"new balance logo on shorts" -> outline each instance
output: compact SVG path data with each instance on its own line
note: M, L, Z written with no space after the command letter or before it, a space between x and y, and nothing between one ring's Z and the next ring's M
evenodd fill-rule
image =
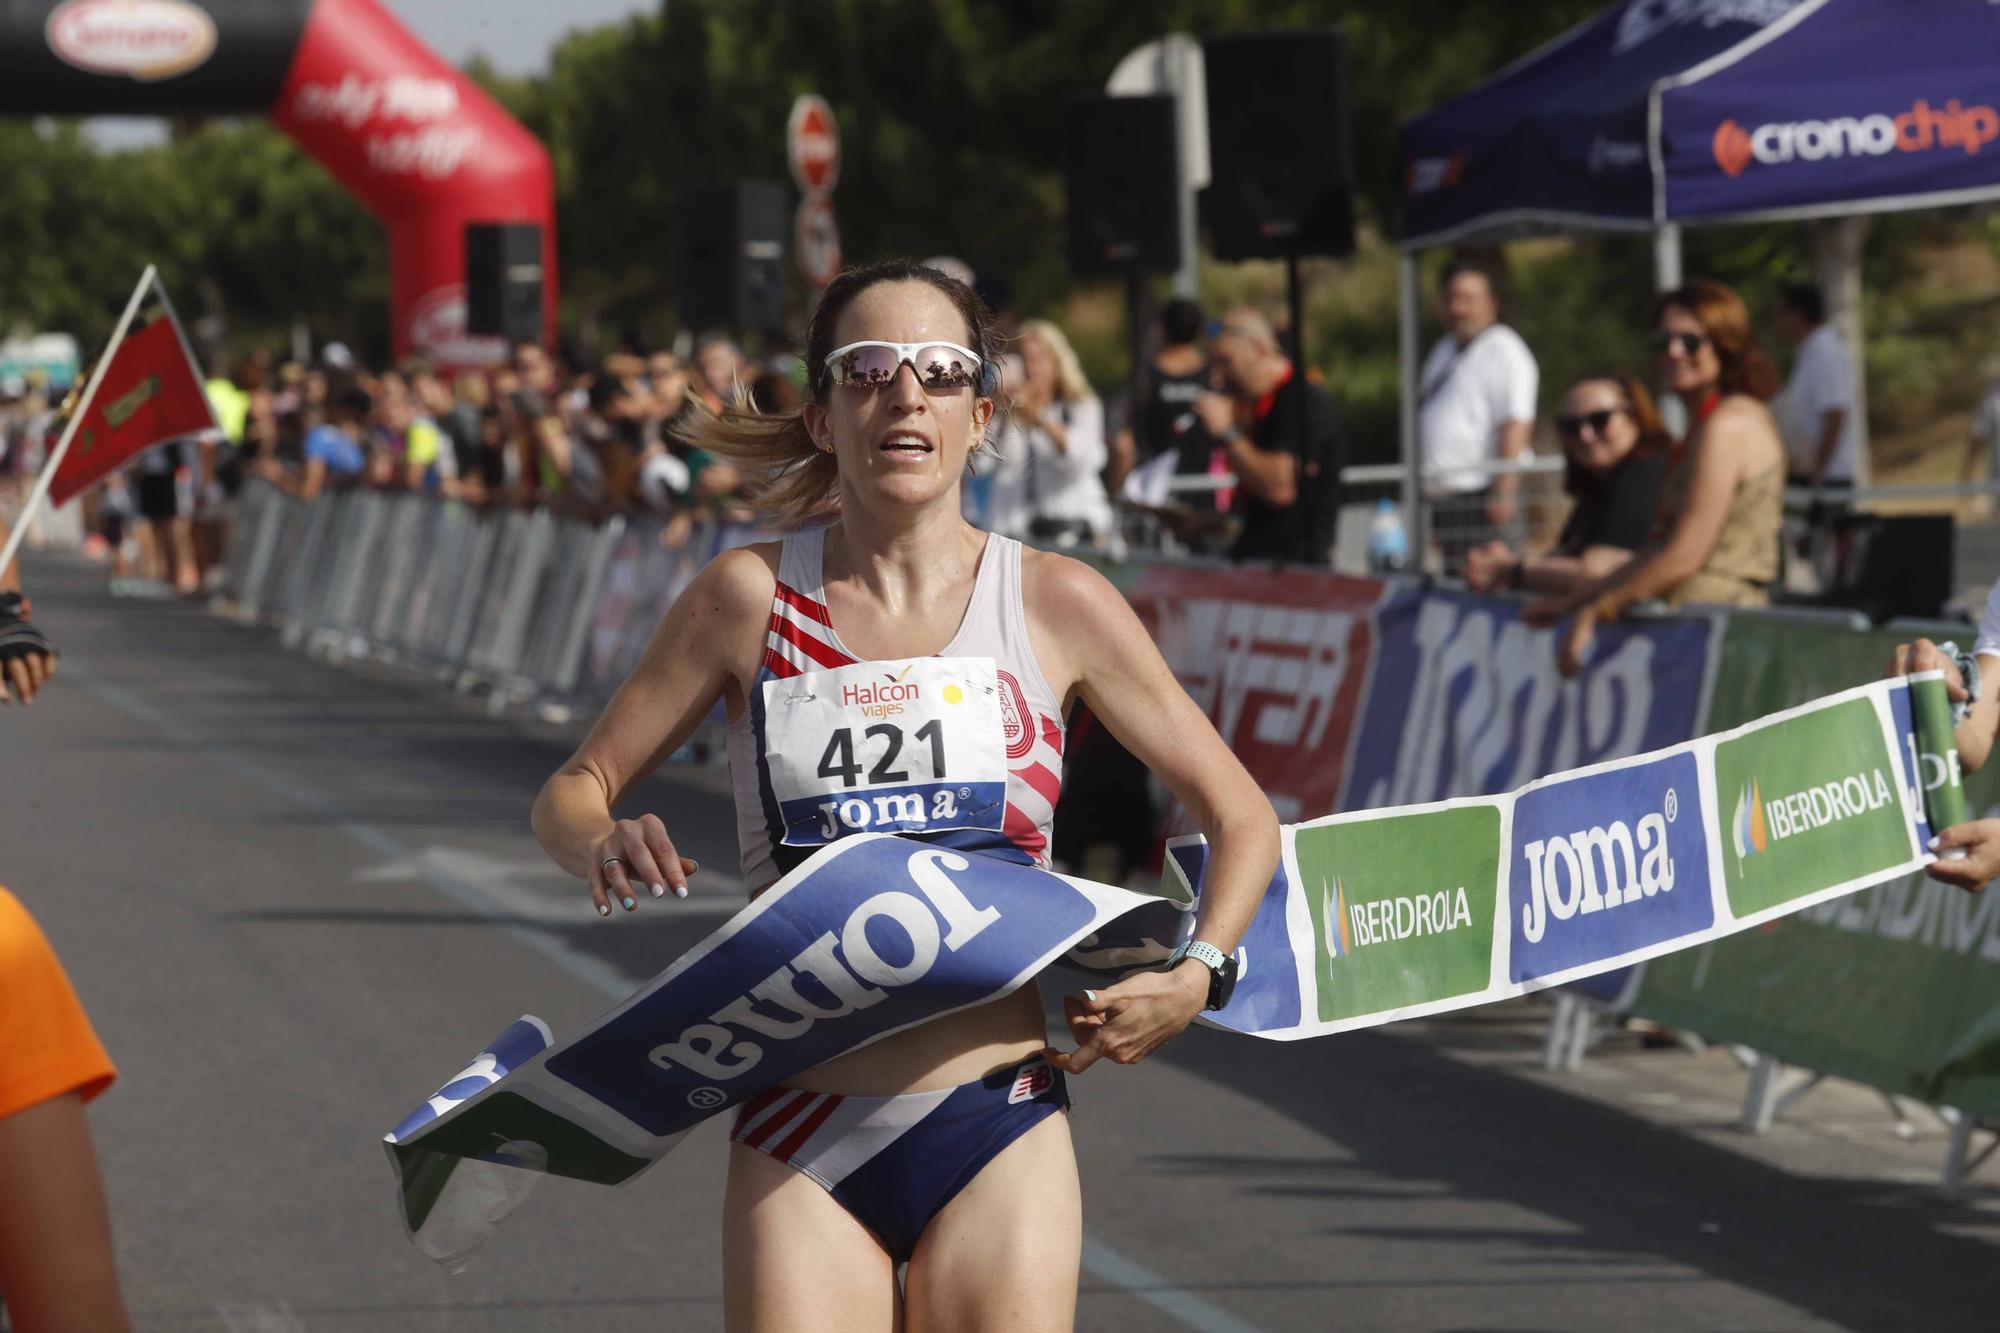
M1053 1068L1045 1061L1037 1061L1020 1070L1009 1095L1007 1104L1011 1105L1031 1100L1049 1091L1054 1081Z

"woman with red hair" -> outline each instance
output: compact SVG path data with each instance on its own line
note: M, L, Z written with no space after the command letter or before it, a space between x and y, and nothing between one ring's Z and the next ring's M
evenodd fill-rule
M1656 598L1675 606L1688 603L1762 607L1779 572L1779 548L1786 458L1781 438L1766 403L1777 389L1776 373L1755 342L1746 308L1733 290L1717 281L1697 278L1655 300L1653 348L1663 388L1681 398L1691 425L1687 439L1672 453L1653 544L1619 570L1566 596L1533 602L1523 613L1530 624L1549 625L1574 614L1557 653L1564 675L1579 675L1598 624L1615 619L1634 603Z

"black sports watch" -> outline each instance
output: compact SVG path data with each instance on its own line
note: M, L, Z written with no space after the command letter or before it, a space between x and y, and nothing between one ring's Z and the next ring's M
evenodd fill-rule
M1225 955L1217 946L1198 940L1190 940L1179 945L1168 957L1167 966L1169 972L1186 959L1192 958L1209 969L1210 975L1208 994L1205 1006L1206 1011L1220 1010L1229 1003L1238 975L1239 968L1238 959L1233 955Z

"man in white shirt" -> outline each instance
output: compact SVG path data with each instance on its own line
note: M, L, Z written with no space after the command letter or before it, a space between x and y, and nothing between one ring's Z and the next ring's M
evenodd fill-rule
M1520 335L1501 321L1503 288L1498 267L1460 257L1445 269L1442 286L1443 312L1449 331L1430 351L1419 378L1418 438L1426 474L1426 494L1432 505L1433 536L1444 555L1447 572L1460 568L1466 551L1517 527L1519 474L1492 475L1485 465L1529 456L1539 381L1538 363Z
M1775 322L1781 334L1798 347L1791 374L1781 397L1779 419L1785 437L1791 483L1800 486L1851 488L1856 482L1860 459L1862 424L1857 407L1853 369L1838 331L1825 320L1824 301L1820 288L1809 284L1791 284L1781 288Z

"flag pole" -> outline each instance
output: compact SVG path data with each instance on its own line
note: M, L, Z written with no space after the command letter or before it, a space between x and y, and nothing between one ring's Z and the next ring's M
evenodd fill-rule
M96 365L81 396L70 413L63 432L17 517L4 548L0 550L0 572L9 568L23 540L37 507L45 497L119 345L142 303L146 291L156 280L156 267L148 263Z

